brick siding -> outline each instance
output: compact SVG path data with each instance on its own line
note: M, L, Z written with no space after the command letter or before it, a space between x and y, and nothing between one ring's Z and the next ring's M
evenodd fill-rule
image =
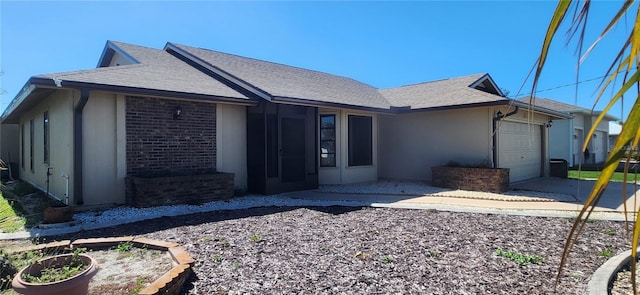
M439 166L437 167L432 167L432 185L438 187L476 191L492 192L497 193L502 193L509 190L509 168L503 168L494 169L490 168L477 168L455 167Z
M129 176L125 178L126 188L126 203L138 207L147 207L178 204L198 204L216 200L226 200L233 197L234 183L234 174L230 173L216 173L212 174L207 174L184 176L152 177L153 178L135 177Z
M144 175L184 175L214 172L216 165L216 105L209 103L177 101L137 97L126 97L126 133L127 140L126 147L127 175L131 176ZM179 117L174 119L174 113L177 106L181 107L181 113Z

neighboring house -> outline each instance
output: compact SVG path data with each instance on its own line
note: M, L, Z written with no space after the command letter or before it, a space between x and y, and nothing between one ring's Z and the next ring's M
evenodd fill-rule
M621 131L622 127L623 126L615 122L609 122L609 151L611 151Z
M573 118L566 120L553 121L550 131L550 154L551 158L557 158L567 160L570 166L576 166L580 163L587 164L603 163L608 155L610 143L609 140L609 122L619 120L616 117L606 114L601 122L597 125L596 129L588 143L586 152L582 150L588 134L595 123L598 117L602 112L596 111L592 111L588 109L545 98L535 98L533 103L538 106L570 114ZM529 98L524 98L520 101L528 103Z
M125 187L126 177L177 174L196 174L216 171L233 173L235 189L265 194L316 188L319 184L342 184L372 181L382 178L420 180L431 180L431 167L454 161L463 164L481 164L510 168L512 182L548 175L548 132L544 125L551 120L569 118L566 114L506 98L487 73L387 89L379 89L353 79L280 64L171 43L162 50L108 41L96 69L33 76L3 114L1 123L19 125L20 178L42 188L49 182L49 192L59 198L68 198L72 204L86 207L125 203L130 192Z

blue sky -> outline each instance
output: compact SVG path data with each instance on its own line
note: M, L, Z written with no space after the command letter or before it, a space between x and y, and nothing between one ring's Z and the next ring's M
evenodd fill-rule
M0 78L0 86L5 92L0 98L0 111L4 109L32 75L95 68L107 39L162 49L166 42L173 42L311 69L353 78L380 88L385 88L477 73L488 72L502 89L507 89L513 97L521 87L538 55L543 36L556 3L552 1L497 1L337 2L240 2L102 1L42 2L1 0L0 5L0 69L5 72ZM575 45L565 46L564 30L552 48L551 55L541 78L537 95L591 108L595 99L594 90L600 80L580 84L575 96L576 66ZM631 25L617 28L583 64L579 81L602 77ZM591 30L587 32L587 41L593 41L622 2L599 1L593 3ZM617 117L627 113L635 97L627 97L623 111L619 104L610 113ZM530 80L522 91L522 95L530 92ZM601 102L596 109L604 107Z

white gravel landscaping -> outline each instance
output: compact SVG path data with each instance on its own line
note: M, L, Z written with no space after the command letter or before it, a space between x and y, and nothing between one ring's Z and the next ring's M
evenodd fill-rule
M284 193L279 195L252 195L234 198L226 201L214 201L198 205L179 205L138 208L127 206L121 206L102 211L87 211L74 214L74 224L59 227L33 228L29 232L5 233L0 233L0 239L58 235L84 230L91 230L167 216L174 216L223 210L234 210L259 207L290 207L313 206L321 207L334 206L377 206L369 201L318 200L293 198L295 193L291 194ZM528 191L512 191L502 194L456 190L433 187L420 182L379 181L379 182L348 185L323 185L317 191L326 193L391 195L423 196L427 195L509 201L573 201L574 197L567 195ZM385 207L393 207L393 205L380 204Z

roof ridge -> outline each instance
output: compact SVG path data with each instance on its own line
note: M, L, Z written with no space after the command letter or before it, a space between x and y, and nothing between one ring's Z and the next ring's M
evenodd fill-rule
M435 80L419 82L410 84L407 84L395 87L379 89L381 90L394 89L398 88L409 87L439 82L450 80L462 79L465 78L477 76L480 78L481 77L488 74L489 73L476 73L478 74L473 74L455 77L444 78Z
M222 54L239 58L243 59L247 59L251 60L270 64L280 66L298 69L310 72L313 72L325 75L328 75L345 79L351 80L377 89L378 88L372 85L350 77L336 74L329 73L317 70L306 68L299 66L290 65L282 63L270 61L267 60L244 56L236 54L219 51L200 47L196 47L182 44L178 43L169 42L167 43L172 44L175 46L189 47L190 48L212 52Z

